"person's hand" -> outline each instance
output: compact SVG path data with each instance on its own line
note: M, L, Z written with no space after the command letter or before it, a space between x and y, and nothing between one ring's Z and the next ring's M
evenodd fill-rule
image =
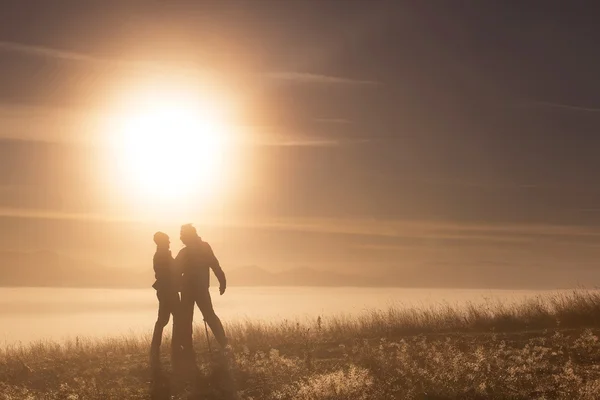
M219 292L221 296L222 295L224 294L226 290L226 286L225 285L221 285L219 288Z

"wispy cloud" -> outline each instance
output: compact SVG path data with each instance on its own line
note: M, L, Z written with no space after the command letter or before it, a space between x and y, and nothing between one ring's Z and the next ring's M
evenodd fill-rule
M510 244L521 245L536 242L536 239L531 238L504 236L494 236L471 234L473 235L461 234L450 234L419 234L412 236L398 237L401 243L379 243L369 242L357 244L353 247L361 249L380 251L401 251L416 247L415 240L421 241L421 245L438 246L441 242L445 242L449 241L458 242L472 246L472 245L479 246L483 244ZM407 243L402 241L407 239L411 240Z
M84 53L60 49L44 46L32 45L6 41L0 41L0 51L10 52L24 54L37 57L44 57L67 61L78 62L100 63L107 64L119 67L134 68L138 68L147 70L164 71L166 68L189 72L197 72L201 69L195 69L175 67L169 66L154 62L136 61L125 60L113 58L100 57ZM378 82L370 80L356 79L313 73L290 71L278 71L276 72L268 72L261 75L269 79L280 81L285 81L297 83L320 84L355 85L377 85Z
M0 41L0 49L4 51L8 51L37 56L54 58L59 59L74 61L107 62L112 61L79 53L54 49L41 46L28 45L11 42Z
M354 138L331 138L309 133L300 133L288 127L282 126L242 126L235 129L240 133L239 138L240 144L263 146L273 146L292 147L296 146L317 147L337 146L356 143L361 143L367 141L366 139Z
M105 144L105 137L102 133L104 124L112 117L99 112L47 107L35 107L23 105L0 104L0 139L12 139L38 141L94 144ZM234 144L244 146L311 146L315 147L334 146L358 142L358 140L349 138L331 139L309 134L297 134L292 129L281 126L263 126L240 125L231 127L234 134Z
M343 144L341 141L336 140L332 140L314 137L315 138L307 137L296 138L288 137L275 138L267 136L261 137L259 136L249 137L250 138L241 139L237 142L241 145L255 146L276 147L318 147L337 146Z
M600 113L600 107L594 107L575 105L570 104L558 103L539 101L533 101L535 102L530 102L522 105L522 107L526 107L530 108L534 107L539 108L550 108L559 109L578 112L587 112Z
M343 125L352 124L352 121L348 119L340 118L314 118L313 121L318 123L329 124L338 124Z
M450 238L451 237L462 237L466 235L509 236L563 236L600 238L600 230L572 225L530 224L475 224L440 221L417 221L369 219L355 219L299 218L264 221L260 222L263 226L275 229L344 234L387 237L405 237L409 236Z
M261 142L261 145L266 146L294 147L322 147L337 146L343 143L339 141L334 140L318 139L303 139L301 140L294 140L269 142Z
M379 85L377 81L358 79L354 79L342 77L312 73L283 71L285 72L271 72L266 74L266 76L272 79L297 83L327 84L361 85Z
M116 66L132 68L155 69L161 66L156 64L144 62L133 62L111 58L99 57L83 53L64 50L44 46L30 45L4 41L0 41L0 51L19 53L37 57L44 57L67 61L97 63L110 64Z
M124 216L112 216L103 214L83 213L70 212L50 210L22 208L6 207L0 207L0 217L34 219L57 220L93 221L112 222L144 222L138 219L138 220Z
M564 184L553 184L529 182L495 182L473 181L450 179L443 179L403 177L383 176L385 178L399 182L404 182L410 184L421 184L431 186L441 186L471 188L479 188L495 190L508 190L547 191L554 192L552 191L589 192L597 192L598 190L589 186L579 186Z
M204 216L201 223L206 226L222 226L239 228L327 234L351 235L377 238L404 239L475 241L515 243L529 243L540 240L555 240L559 243L568 244L580 243L600 245L600 229L573 225L531 224L475 224L446 221L414 221L352 218L301 218L245 217L239 216L229 219L213 216ZM148 221L141 216L83 213L48 210L0 207L0 217L8 217L38 219L144 223ZM389 249L396 248L396 244L378 244L370 245L366 242L364 247L371 248Z

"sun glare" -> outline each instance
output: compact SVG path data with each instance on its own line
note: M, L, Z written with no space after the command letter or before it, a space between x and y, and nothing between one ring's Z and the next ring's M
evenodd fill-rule
M162 93L140 98L130 103L117 119L117 126L114 138L116 152L117 174L127 190L147 204L154 203L166 203L171 207L180 207L191 200L218 193L228 167L225 162L231 136L231 132L223 111L216 102L202 102L190 96Z

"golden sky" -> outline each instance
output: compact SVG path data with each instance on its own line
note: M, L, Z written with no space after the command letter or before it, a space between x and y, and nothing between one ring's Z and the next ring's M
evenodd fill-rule
M544 19L524 5L515 23L514 10L501 5L460 10L447 6L435 11L416 4L350 1L342 9L337 1L295 2L214 3L137 5L128 1L111 8L90 2L64 7L41 3L32 8L17 3L0 13L0 251L50 250L125 268L146 268L152 252L151 233L162 229L176 236L180 223L194 222L228 268L255 265L274 270L299 267L392 277L401 285L404 272L422 269L425 275L458 270L476 278L499 275L535 277L541 267L560 272L556 281L590 279L600 252L600 234L597 141L598 115L596 43L586 29L597 30L594 20L572 21L551 9Z

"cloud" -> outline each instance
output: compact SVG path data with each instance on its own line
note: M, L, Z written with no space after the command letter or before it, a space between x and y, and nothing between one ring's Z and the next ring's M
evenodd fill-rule
M62 211L24 208L4 207L0 207L0 217L33 219L54 220L77 221L87 221L110 222L145 222L141 219L137 219L122 215L123 216L116 215L112 216L107 214L81 213Z
M136 61L107 57L101 57L83 53L43 46L23 44L14 42L0 41L0 51L17 53L42 58L49 58L63 61L102 64L119 68L140 70L157 73L163 73L175 71L179 73L195 74L204 70L200 68L185 68L162 63L145 61Z
M482 236L508 236L517 237L562 236L600 238L600 230L572 225L530 224L479 224L439 221L414 221L349 218L350 219L324 218L300 218L296 219L285 219L256 222L262 226L274 229L314 232L386 237L402 237L449 238L454 237L458 238L475 235Z
M282 126L262 126L241 126L237 128L237 132L241 133L238 137L239 144L245 145L281 147L327 147L358 143L363 143L369 140L361 138L331 138L309 133L299 133L288 127Z
M60 108L22 105L0 104L0 139L10 139L26 141L36 141L70 143L94 143L100 138L101 128L107 119L107 115L89 110L78 110L67 108Z
M293 140L295 139L287 140L277 141L269 143L270 142L262 142L261 145L266 146L292 147L324 147L337 146L341 144L341 142L336 140L332 140L320 139L316 138L314 139L309 139Z
M170 66L152 62L133 61L94 56L89 54L65 50L44 46L32 45L6 41L0 41L0 51L5 51L33 56L50 58L67 61L78 62L101 63L120 67L141 69L159 71L174 70L191 73L198 73L200 69L183 68ZM351 85L378 85L377 81L354 79L313 73L285 71L278 72L269 72L261 75L269 79L280 81L285 81L297 83Z
M240 217L227 219L219 216L200 217L204 226L300 232L312 234L327 234L356 236L395 240L413 239L427 241L434 245L436 240L449 241L526 244L531 243L551 242L561 245L573 245L596 246L600 245L600 229L573 225L529 224L476 224L446 221L423 221L365 219L357 218L284 218L262 217L258 218ZM68 212L64 211L0 207L0 217L81 221L116 222L125 222L142 224L156 222L145 219L141 216ZM374 249L395 249L399 245L395 243L371 244L365 239L364 247Z
M446 244L449 242L456 242L470 246L481 246L484 244L508 244L521 245L538 242L534 239L518 237L489 236L483 235L442 234L424 234L424 235L401 237L397 237L398 243L379 243L368 241L365 243L360 243L353 246L354 248L378 251L403 251L417 247L436 247L442 244Z
M470 181L451 179L439 179L403 177L386 176L390 179L392 179L396 182L403 182L413 184L420 184L436 186L462 187L467 188L479 188L495 190L516 190L539 191L562 192L566 191L573 192L593 192L597 191L594 187L577 186L565 184L550 184L544 183L494 182Z
M361 85L378 85L379 83L375 81L369 80L353 79L328 75L299 72L271 72L266 74L266 76L274 80L287 81L295 83L327 84Z
M28 55L38 57L43 57L68 61L98 63L109 64L122 67L135 68L142 68L146 69L159 67L158 65L150 63L125 61L116 59L93 56L88 54L57 49L49 47L23 44L12 42L0 41L0 50Z
M67 143L104 144L106 139L104 134L106 121L110 120L110 116L105 113L88 110L76 110L64 108L38 107L22 105L0 104L0 139L10 139ZM336 146L351 143L362 142L358 139L347 138L331 139L317 135L303 134L295 134L287 127L239 125L231 128L236 132L235 144L243 146L260 146L313 147Z
M314 118L313 121L318 123L331 124L344 124L342 125L352 124L352 121L348 119L340 118Z
M596 113L600 112L600 108L596 107L588 107L572 105L568 104L556 103L540 101L536 101L534 102L528 103L523 106L528 107L533 107L548 108L561 109L570 111L583 112L591 112Z
M95 57L80 53L53 49L47 47L21 44L12 42L0 41L0 48L1 50L43 57L48 57L58 59L74 61L103 62L115 62L111 60Z

